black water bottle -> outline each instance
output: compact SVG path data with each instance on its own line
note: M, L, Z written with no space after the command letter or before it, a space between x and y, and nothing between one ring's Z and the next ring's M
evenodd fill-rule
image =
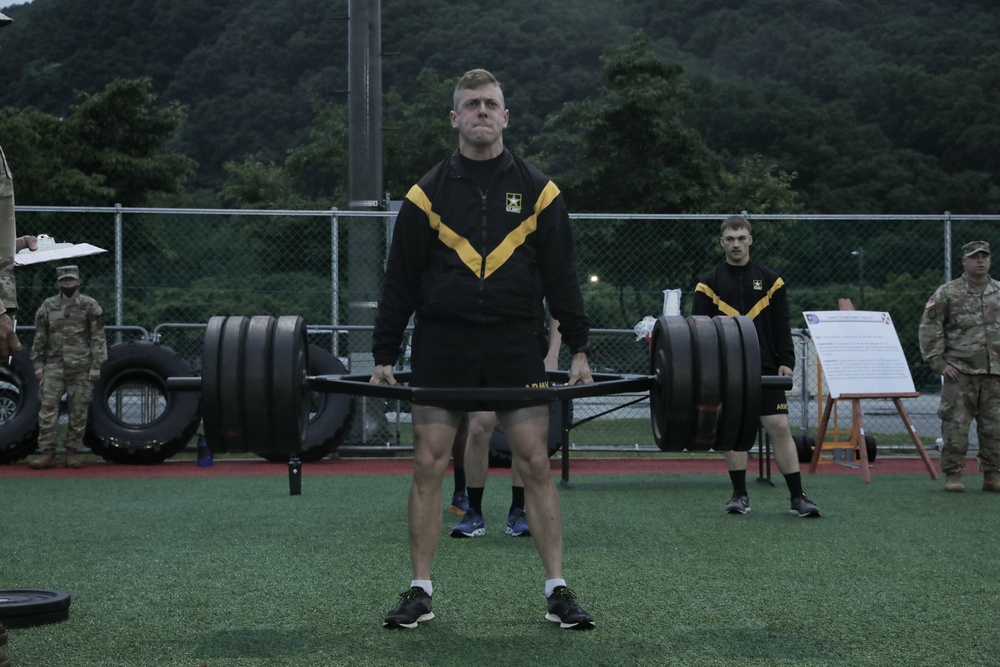
M301 479L302 467L301 462L297 454L292 454L289 460L288 468L290 495L301 495Z

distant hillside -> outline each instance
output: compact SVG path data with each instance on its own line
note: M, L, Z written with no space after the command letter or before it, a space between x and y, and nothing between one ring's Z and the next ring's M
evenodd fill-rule
M831 212L982 212L1000 207L1000 13L992 4L952 0L562 0L482 3L459 0L382 0L383 82L406 103L423 66L450 77L477 65L490 68L504 81L512 114L509 143L528 153L547 116L566 102L592 96L600 85L600 53L609 45L623 44L640 27L650 36L658 56L684 65L698 103L689 120L715 149L735 156L759 153L798 175L795 186L809 210ZM160 100L178 100L190 107L190 115L174 148L201 164L195 187L218 188L223 162L254 154L280 163L289 149L303 142L313 118L311 99L342 100L347 84L347 1L316 0L34 0L6 11L16 22L0 34L5 69L0 106L35 107L52 114L65 113L77 90L96 92L115 77L151 76Z

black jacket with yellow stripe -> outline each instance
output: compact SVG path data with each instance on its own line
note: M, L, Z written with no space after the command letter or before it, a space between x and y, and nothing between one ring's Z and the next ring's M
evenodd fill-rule
M558 320L563 341L574 352L586 346L589 330L578 279L575 250L566 206L557 186L534 167L505 149L496 172L485 193L464 169L458 152L431 169L409 192L397 215L373 337L373 352L376 365L394 364L399 356L404 329L412 312L421 320L489 325L517 319L544 323L543 296L553 317Z
M746 265L736 266L723 262L705 274L695 288L692 314L709 316L724 315L732 316L743 315L750 317L754 322L760 345L762 372L768 375L777 374L779 365L793 369L795 365L795 351L790 329L789 312L785 285L781 277L766 267L751 260Z

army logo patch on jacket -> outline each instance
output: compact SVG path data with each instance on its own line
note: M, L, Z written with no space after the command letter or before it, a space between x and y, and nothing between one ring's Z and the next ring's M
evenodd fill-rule
M522 207L522 195L518 193L506 193L506 211L510 213L521 213Z

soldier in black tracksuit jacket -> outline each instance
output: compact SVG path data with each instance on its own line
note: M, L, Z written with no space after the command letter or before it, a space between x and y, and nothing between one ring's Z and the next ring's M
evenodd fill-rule
M762 372L766 375L792 375L795 363L795 356L789 321L789 312L784 281L773 271L758 263L751 261L749 249L753 241L749 222L741 216L732 216L723 221L720 242L726 254L726 261L704 274L695 289L692 314L711 316L747 316L754 322L759 342ZM761 423L768 435L774 448L776 462L787 483L791 498L791 512L800 516L819 517L819 509L803 494L797 453L788 422L787 401L783 390L762 388L760 409ZM730 514L743 514L749 511L749 500L745 481L748 458L746 452L724 452L733 486L733 494L725 509Z
M766 375L777 375L781 366L794 369L796 359L790 326L790 321L785 284L781 277L768 268L754 261L748 261L745 265L739 266L723 262L704 275L695 290L692 314L712 316L722 315L729 316L746 315L753 320L757 333L760 350L762 373Z
M585 315L576 266L575 250L565 203L557 187L534 167L505 149L486 192L481 190L458 152L434 167L409 192L397 216L373 340L373 352L376 365L394 365L399 356L404 329L411 314L416 313L417 326L429 322L484 326L508 325L515 320L536 328L545 324L543 297L547 299L552 316L559 321L559 333L572 352L587 351L589 321Z
M481 69L465 73L456 86L450 120L458 132L459 151L430 170L408 193L396 220L373 337L373 383L396 383L392 368L399 356L406 322L415 312L410 381L416 387L476 388L481 387L543 387L549 384L537 340L544 323L543 298L559 325L560 334L572 353L569 383L592 381L587 355L589 323L584 311L567 208L558 188L547 177L503 147L502 134L508 119L502 91L493 74ZM513 461L524 483L526 518L545 571L546 619L568 629L591 629L595 620L580 607L562 576L561 512L548 461L548 406L522 402L477 401L463 396L429 404L413 400L414 468L408 507L410 552L413 574L410 587L383 619L383 627L412 629L433 618L431 568L442 524L442 483L460 420L467 410L495 410L511 445ZM462 534L475 537L486 533L483 516L466 513L470 528Z

